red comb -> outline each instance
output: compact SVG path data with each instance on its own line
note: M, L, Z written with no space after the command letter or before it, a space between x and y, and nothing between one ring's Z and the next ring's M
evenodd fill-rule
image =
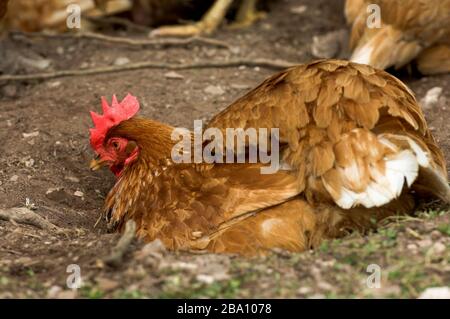
M91 111L90 114L95 127L90 129L90 143L94 150L98 149L103 143L103 141L109 129L123 121L131 118L139 111L139 103L136 97L129 94L119 103L115 95L112 98L112 104L110 107L104 96L102 99L102 104L103 116Z

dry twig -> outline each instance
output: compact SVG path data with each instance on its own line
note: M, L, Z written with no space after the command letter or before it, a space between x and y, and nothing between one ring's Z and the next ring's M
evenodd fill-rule
M22 224L26 224L30 225L46 230L57 231L61 229L59 227L51 223L39 215L25 207L14 207L16 208L4 209L0 209L0 219L2 220L11 221Z
M224 68L244 66L257 67L255 66L273 69L282 69L290 67L294 65L294 63L280 60L256 59L252 60L240 59L235 59L237 60L204 62L185 64L173 64L161 62L137 62L124 65L117 65L100 67L96 68L76 70L63 70L46 73L42 73L18 75L8 75L8 74L0 76L0 81L15 81L38 80L45 80L62 77L71 76L81 76L101 74L135 70L142 69L161 69L180 70L193 69L216 68Z
M119 44L142 47L147 47L151 46L156 47L181 46L187 46L193 44L215 46L230 49L230 45L222 41L214 39L201 37L193 37L180 39L176 38L146 39L138 39L123 37L110 36L98 33L90 32L64 33L58 33L42 32L30 33L12 32L11 35L14 39L28 38L33 37L57 38L82 39L87 39Z
M111 266L116 267L120 264L123 258L134 238L135 238L136 224L133 220L130 220L126 223L124 232L116 245L113 249L110 255L104 259L105 263Z

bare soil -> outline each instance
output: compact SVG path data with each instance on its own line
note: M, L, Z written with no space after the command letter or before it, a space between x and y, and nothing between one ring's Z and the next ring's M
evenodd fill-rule
M165 76L167 69L148 69L75 77L63 77L49 80L0 83L0 208L21 207L25 205L64 230L59 232L39 229L33 226L0 220L0 298L75 298L116 297L120 298L209 297L331 297L416 297L427 287L444 286L450 283L449 225L450 215L447 208L436 206L423 208L415 216L397 220L376 232L365 236L356 234L344 239L326 242L317 251L294 254L279 252L264 258L248 259L232 256L178 254L166 252L155 244L148 246L135 241L119 267L110 267L101 260L111 252L120 235L107 233L103 221L94 229L105 196L115 181L109 171L91 172L87 166L93 154L89 145L90 110L100 110L100 97L116 94L121 98L128 92L139 97L142 106L141 115L178 126L192 127L194 119L208 119L275 71L261 67L235 67L198 69L177 71L184 79L175 79ZM224 26L212 36L229 44L233 49L219 48L200 44L162 48L140 48L86 39L21 37L4 36L0 41L0 71L5 74L20 74L115 65L126 57L130 62L149 61L175 63L190 63L202 61L224 61L236 58L257 59L281 59L300 63L312 60L311 49L312 37L347 28L343 15L343 1L311 0L281 0L270 3L268 17L245 30L231 30ZM430 127L450 162L450 126L449 121L450 75L423 77L406 73L396 74L415 92L419 101L432 87L442 87L444 97L438 105L425 111ZM70 263L80 265L83 284L81 289L71 290L66 287L67 267ZM381 288L368 288L366 282L369 264L380 265L382 273ZM110 34L139 38L143 35L109 30ZM26 63L42 59L50 60L51 64L43 69L35 63ZM215 95L204 91L210 85L219 87L224 91ZM307 11L296 14L293 9L305 5Z

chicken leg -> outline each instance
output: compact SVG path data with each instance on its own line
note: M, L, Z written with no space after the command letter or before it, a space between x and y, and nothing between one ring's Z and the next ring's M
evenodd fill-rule
M151 32L151 36L178 36L182 37L195 36L201 34L209 34L215 31L220 24L223 20L233 0L216 0L212 6L204 15L200 21L190 25L165 26L158 28Z
M256 10L256 4L257 0L242 0L241 6L240 6L236 16L236 20L231 26L231 28L238 28L247 27L253 24L256 20L262 19L266 17L266 12L260 12Z

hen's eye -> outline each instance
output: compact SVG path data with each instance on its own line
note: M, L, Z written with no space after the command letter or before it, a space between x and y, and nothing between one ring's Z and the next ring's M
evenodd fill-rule
M115 141L114 142L113 140L112 145L117 151L119 148L119 143Z

